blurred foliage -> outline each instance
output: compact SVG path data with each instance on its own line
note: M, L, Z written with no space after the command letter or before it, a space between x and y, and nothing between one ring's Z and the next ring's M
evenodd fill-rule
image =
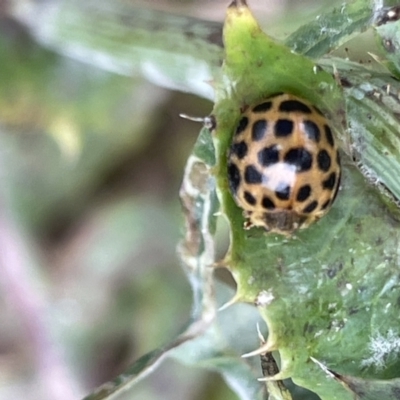
M50 329L58 352L64 354L74 379L85 385L79 389L81 394L122 371L129 361L173 336L186 321L190 311L191 293L174 251L180 236L180 214L177 194L185 160L197 133L190 124L179 119L178 111L207 113L208 103L192 96L169 93L138 78L123 77L62 57L37 45L22 26L3 16L0 40L0 102L1 215L14 222L29 252L29 267L35 270L31 283L34 288L39 285L48 301ZM34 356L35 342L29 339L29 326L25 328L7 294L19 289L9 284L9 277L2 278L1 345L2 350L0 398L56 399L54 393L43 393L43 387L36 385L39 360ZM161 314L155 312L161 303L170 311ZM160 398L156 389L151 398ZM58 399L67 396L60 392Z

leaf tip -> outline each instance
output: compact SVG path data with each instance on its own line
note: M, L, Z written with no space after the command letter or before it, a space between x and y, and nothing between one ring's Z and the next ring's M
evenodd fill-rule
M273 343L269 341L268 341L264 344L263 344L257 349L253 351L242 355L241 357L243 358L247 358L264 354L265 353L269 353L273 351L277 350L277 346Z
M261 382L275 381L279 381L290 378L291 377L291 373L290 375L289 370L281 370L281 371L274 375L264 377L256 379Z
M225 310L231 306L239 302L240 300L240 299L236 294L234 297L227 302L222 305L222 306L218 308L218 312Z

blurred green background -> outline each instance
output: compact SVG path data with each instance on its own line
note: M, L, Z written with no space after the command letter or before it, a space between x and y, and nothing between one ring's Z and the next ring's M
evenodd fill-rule
M204 117L211 111L212 103L194 96L157 87L139 77L122 77L54 53L36 43L25 26L9 16L10 2L0 1L0 343L0 399L50 400L67 400L81 398L95 387L119 374L135 359L174 338L189 320L191 305L191 291L175 251L183 229L178 193L185 163L199 131L200 125L179 118L178 113ZM217 374L180 365L169 360L122 399L161 400L237 399ZM265 29L282 37L323 10L332 1L256 0L249 3ZM222 22L228 1L182 0L132 1L135 5Z

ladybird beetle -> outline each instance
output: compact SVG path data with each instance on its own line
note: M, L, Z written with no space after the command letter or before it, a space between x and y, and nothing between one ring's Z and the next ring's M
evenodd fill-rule
M241 116L232 140L228 156L228 175L229 187L237 205L243 209L246 220L245 228L256 226L263 227L266 231L291 236L296 230L305 228L328 212L336 196L339 186L341 169L338 149L328 121L318 109L307 101L290 94L278 94L246 109Z

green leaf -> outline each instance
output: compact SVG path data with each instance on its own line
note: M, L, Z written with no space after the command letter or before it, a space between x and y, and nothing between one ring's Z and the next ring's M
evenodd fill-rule
M278 350L281 358L281 371L274 377L279 380L289 377L296 383L314 391L324 400L354 399L352 391L331 376L327 378L322 365L338 374L356 377L361 380L375 379L378 385L385 385L384 380L398 377L400 364L400 330L397 323L399 290L398 263L399 221L387 206L378 190L369 184L353 163L345 156L343 160L343 177L338 199L329 214L316 224L290 238L266 233L261 229L244 230L241 210L236 206L228 189L226 166L227 150L240 114L240 107L253 103L276 92L287 91L320 104L330 113L344 111L340 93L331 75L324 72L315 72L311 61L295 54L263 34L246 6L233 4L229 9L224 33L226 52L223 78L217 88L217 100L214 110L217 126L214 138L218 161L217 180L221 204L231 227L231 247L225 261L235 277L238 286L236 300L256 303L269 327L269 337L262 351ZM391 345L383 348L377 344L390 338ZM350 110L355 100L353 95L347 104ZM370 126L370 132L376 132L376 126ZM351 121L361 118L354 113ZM346 135L343 131L340 136L345 139ZM379 107L375 107L377 118Z
M375 11L375 5L373 1L358 0L354 0L342 4L340 8L336 8L325 13L319 16L313 21L304 25L293 33L285 40L285 44L297 52L313 58L318 58L325 55L350 39L355 35L368 29L371 25L371 21Z

